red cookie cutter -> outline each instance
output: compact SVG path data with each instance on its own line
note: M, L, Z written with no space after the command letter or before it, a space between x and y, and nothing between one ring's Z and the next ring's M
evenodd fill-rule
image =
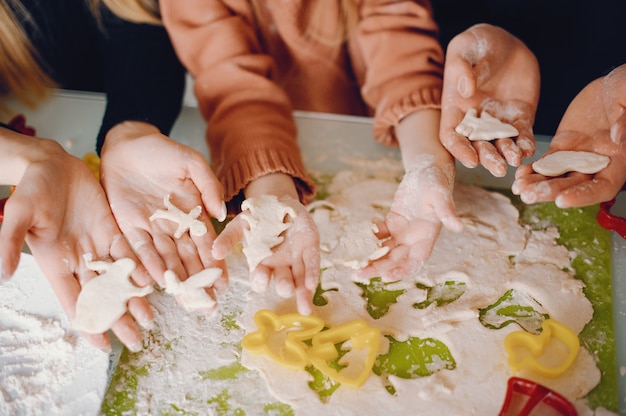
M7 123L8 126L17 132L30 136L35 136L36 132L34 128L27 126L25 115L19 114L12 119ZM0 223L2 223L4 218L4 209L6 202L8 198L0 199Z
M498 416L538 416L547 414L565 416L578 416L577 412L575 408L566 398L544 386L529 380L517 377L511 377L508 381L508 386L505 399Z
M599 211L596 216L597 222L604 228L611 231L614 231L619 234L622 238L626 239L626 219L616 215L612 214L610 210L617 200L613 199L606 202L601 203Z

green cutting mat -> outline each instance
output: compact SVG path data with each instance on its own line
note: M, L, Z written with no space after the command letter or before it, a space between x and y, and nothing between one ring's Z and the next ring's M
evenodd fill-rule
M552 203L525 205L509 193L510 198L520 211L521 221L534 229L543 229L551 225L556 225L561 234L558 242L577 254L572 263L576 272L575 276L586 283L585 293L594 307L594 318L584 329L580 335L581 342L596 358L602 377L600 384L588 395L589 403L592 408L601 407L617 412L617 386L611 297L610 248L610 234L596 223L595 217L598 210L598 206L561 210ZM125 349L102 406L102 414L134 414L138 382L149 369L133 365L135 355ZM379 279L375 279L368 285L362 285L363 295L367 300L368 313L375 317L385 313L400 294L386 289ZM382 377L392 373L393 366L396 375L409 377L430 375L426 373L411 374L396 365L403 361L407 350L416 346L390 340L391 346L389 353L379 358L373 372ZM214 396L203 398L208 406L221 416L242 416L246 414L244 409L238 407L238 399L225 389ZM250 372L238 363L202 373L202 379L216 381L235 380L248 376ZM323 375L310 368L314 380L310 386L323 401L339 387L336 383L330 383ZM263 414L279 416L294 415L290 406L279 403L266 403L263 407ZM195 414L171 404L156 410L156 414L165 416ZM236 316L223 316L222 325L225 330L237 328ZM430 358L428 353L417 362L410 362L412 368L425 368L424 364ZM445 355L446 348L444 344L436 346L432 354ZM315 303L321 306L326 301L319 290L315 298ZM446 288L447 296L455 294L459 287ZM446 368L454 368L455 362L451 359ZM434 296L433 301L447 301L442 297ZM411 342L420 342L424 340L415 339ZM325 194L321 190L320 197Z

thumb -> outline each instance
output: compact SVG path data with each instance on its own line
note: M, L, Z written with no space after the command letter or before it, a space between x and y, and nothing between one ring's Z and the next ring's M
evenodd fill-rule
M244 228L247 227L247 223L240 214L228 223L224 229L216 238L213 243L212 252L213 257L218 260L222 260L231 252L235 245L242 241L244 237Z

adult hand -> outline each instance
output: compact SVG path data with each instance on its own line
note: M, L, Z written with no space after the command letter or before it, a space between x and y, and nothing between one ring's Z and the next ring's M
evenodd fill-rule
M290 189L277 198L280 202L293 209L296 215L291 226L283 233L284 241L272 250L272 254L260 262L250 275L252 289L257 292L265 292L269 286L271 279L274 279L275 288L278 295L285 298L289 298L295 295L299 313L306 315L310 314L312 310L312 299L319 280L320 262L319 234L313 219L305 207L296 199L292 196L295 191L292 178L287 175L276 173L257 179L253 190L249 185L246 194L249 198L265 194L268 189L276 190L280 195L281 183L287 182ZM249 228L248 222L244 219L241 213L225 227L213 244L213 254L216 258L223 259L230 253L235 245L244 240L244 230ZM260 189L259 182L263 183Z
M171 269L183 282L189 276L211 267L220 267L223 271L222 277L214 284L216 288L222 290L227 286L226 264L213 258L211 250L216 234L210 220L210 215L221 221L225 219L226 209L223 199L223 189L207 162L200 153L161 134L156 127L141 122L124 122L110 129L102 149L100 169L101 179L115 217L124 234L152 277L161 285L165 285L164 272ZM185 231L179 239L174 236L178 226L176 222L165 219L149 219L158 210L165 210L164 198L169 195L171 203L186 214L197 206L202 206L202 211L197 219L207 225L207 233L200 236Z
M587 151L609 156L611 160L606 168L594 174L584 174L576 172L570 172L557 177L547 177L534 172L531 164L522 166L516 171L516 179L513 184L512 191L520 196L523 202L528 203L547 201L554 201L558 207L564 208L590 205L612 199L620 190L626 181L626 118L624 110L626 106L626 65L622 65L606 76L593 81L584 88L573 100L566 111L545 155L562 150Z
M86 253L92 253L95 259L110 259L131 258L138 264L131 276L137 286L146 286L153 283L148 274L140 264L118 227L110 210L104 191L93 174L81 160L70 155L55 141L30 137L3 130L0 133L2 149L1 177L3 183L17 186L5 205L4 221L0 230L0 253L1 275L4 281L12 276L18 265L22 247L25 240L33 256L47 278L61 305L71 320L75 316L77 299L83 284L96 276L95 272L88 269L82 256ZM133 297L128 304L129 313L122 316L111 328L121 342L134 352L141 348L141 332L132 317L142 326L149 327L154 319L146 299ZM110 350L110 342L107 334L83 334L90 343L104 350Z
M467 167L474 168L480 163L495 176L500 177L506 175L507 163L512 166L520 166L523 158L531 156L535 150L535 142L532 128L539 98L540 75L538 63L533 53L517 38L501 28L487 24L479 24L469 28L451 40L447 49L444 76L440 138L441 142L452 155ZM511 124L520 132L517 138L498 139L491 142L483 141L470 142L466 137L455 132L455 129L470 108L476 108L479 114L485 111L507 123Z

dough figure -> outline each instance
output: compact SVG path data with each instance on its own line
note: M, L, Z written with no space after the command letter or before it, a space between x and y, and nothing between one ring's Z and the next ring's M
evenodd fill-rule
M545 176L559 176L567 172L574 171L586 174L593 174L598 172L607 167L610 161L609 157L592 152L580 151L558 151L545 156L531 164L534 171Z
M130 275L136 268L135 262L129 258L118 259L114 262L100 261L92 261L92 253L87 253L83 255L87 268L102 273L84 284L77 300L76 309L76 315L70 325L77 330L92 334L98 334L106 332L126 312L128 300L134 297L142 297L154 291L152 286L136 287L130 279Z
M207 228L205 224L197 219L202 211L202 206L197 206L194 208L187 214L170 202L170 195L167 195L164 199L166 210L158 209L149 219L153 221L160 218L173 221L179 224L179 225L174 235L175 238L179 238L188 230L192 236L201 236L207 233Z
M477 110L474 108L470 108L463 119L455 129L457 133L466 137L471 141L479 141L477 140L490 141L496 139L516 137L519 133L517 129L513 126L502 122L483 110L479 118L477 115Z
M248 224L250 229L244 230L245 242L243 251L247 259L250 271L254 270L260 262L272 254L272 248L282 243L284 238L281 234L291 226L292 220L296 218L296 214L293 208L279 202L277 196L267 195L263 195L259 197L246 199L242 204L242 217Z
M208 268L188 277L186 281L180 281L177 275L171 270L167 270L164 275L166 283L166 292L178 297L179 302L185 309L189 311L197 309L208 309L213 307L217 302L207 293L205 289L211 287L220 277L223 271L219 268Z

